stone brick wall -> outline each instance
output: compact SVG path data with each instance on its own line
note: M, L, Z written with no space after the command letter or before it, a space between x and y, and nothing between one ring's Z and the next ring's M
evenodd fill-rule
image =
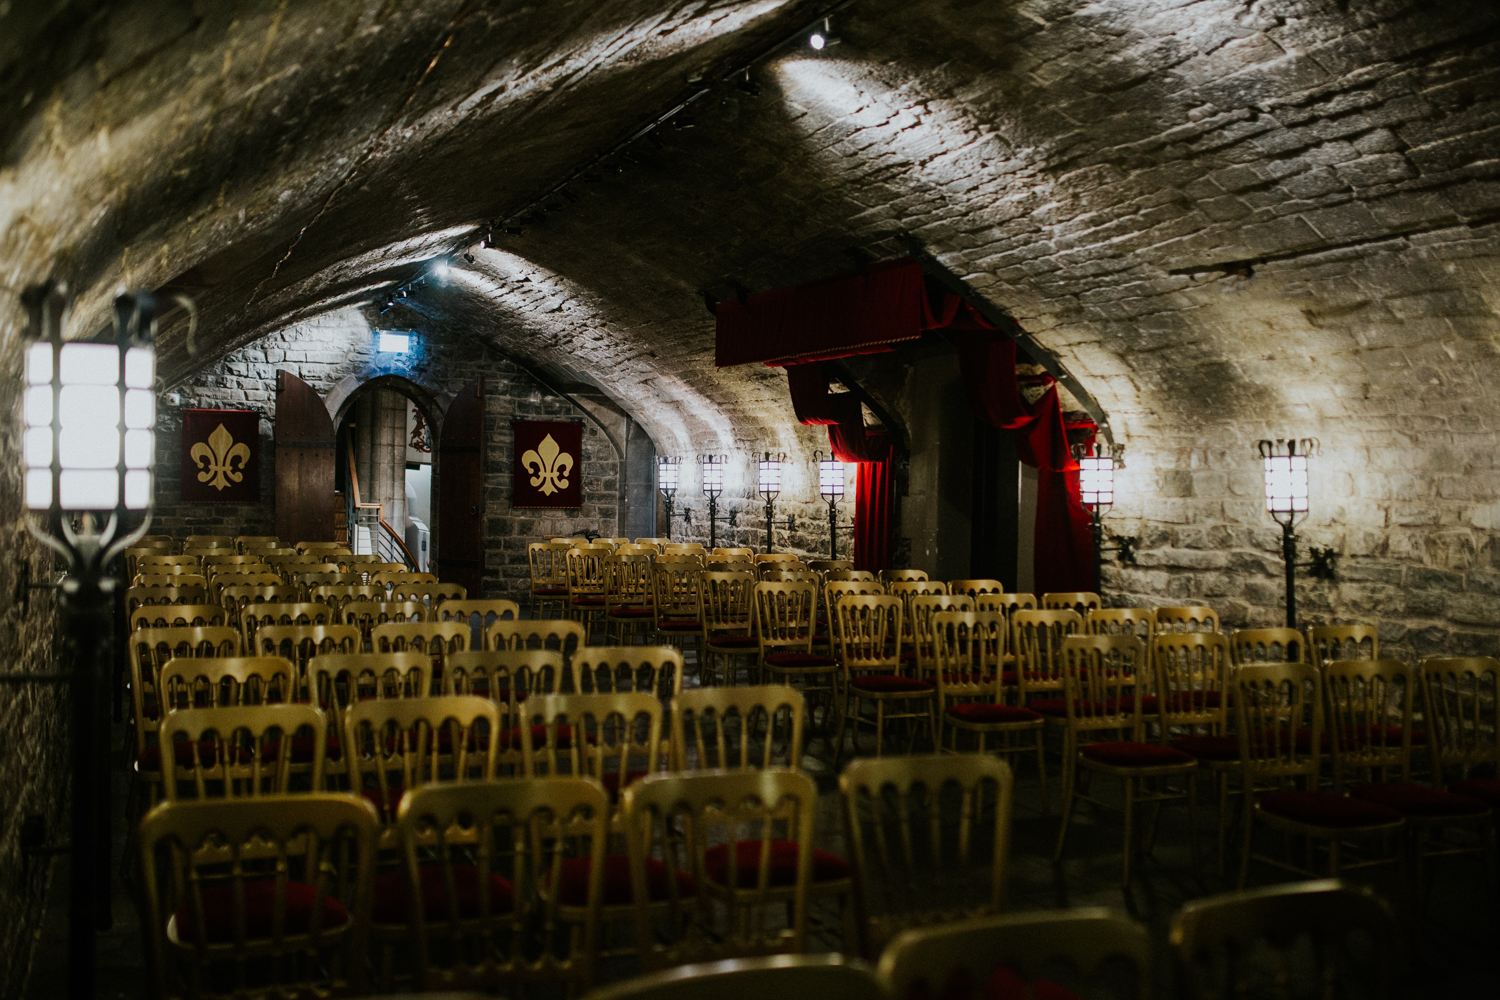
M514 596L530 586L525 546L545 534L565 534L591 529L608 536L616 533L618 457L608 439L567 400L552 393L513 362L469 336L437 328L420 329L408 356L377 353L371 319L360 309L337 310L267 336L168 389L163 397L158 442L156 520L162 531L172 533L275 534L273 443L275 371L286 370L305 380L338 408L346 408L354 392L375 378L386 388L400 388L415 398L432 419L434 442L440 440L443 416L453 395L481 374L486 380L485 436L485 588L487 596ZM182 503L180 497L181 422L174 396L182 407L253 409L262 413L261 503L254 505ZM578 512L517 510L511 507L511 421L525 418L572 419L584 424L584 502ZM434 511L442 484L441 459L434 474ZM434 553L439 526L434 524Z

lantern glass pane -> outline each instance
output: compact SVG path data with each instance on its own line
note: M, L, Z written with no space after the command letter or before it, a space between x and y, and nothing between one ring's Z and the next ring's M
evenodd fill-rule
M60 356L60 375L63 385L104 385L117 386L120 378L120 353L117 347L105 344L88 344L74 343L62 345Z
M48 384L52 381L54 352L52 344L47 342L37 342L28 347L26 355L26 381L30 384Z
M52 459L52 435L49 427L36 427L25 431L23 437L25 461L28 466L37 467L49 467Z
M124 446L124 455L126 467L130 469L150 469L152 462L152 453L154 449L154 431L147 430L128 430L125 435Z
M52 419L53 393L50 385L29 386L25 391L23 406L24 421L27 425L33 427L50 427Z
M820 462L820 496L842 496L844 492L844 471L842 462L835 460L825 460Z
M66 510L106 510L115 508L118 502L119 480L117 472L110 470L64 470L59 476L59 492L60 506Z
M759 484L762 491L772 491L779 490L781 485L781 466L779 461L763 461L759 463Z
M140 347L127 350L125 358L125 383L127 388L150 389L154 378L154 350Z
M49 509L52 501L52 480L50 470L46 469L33 469L26 472L25 483L25 498L28 509Z
M151 482L151 472L143 470L135 470L126 472L124 487L124 499L126 508L135 510L147 508L150 504Z
M64 427L59 436L59 458L62 469L97 469L112 468L117 465L120 457L120 444L119 431L112 428L103 430L78 427Z
M658 467L658 481L660 489L668 493L674 492L678 486L678 462L659 462Z
M150 428L154 426L155 420L154 394L150 390L142 389L130 389L125 392L124 412L126 428Z
M120 394L114 384L106 386L86 385L65 385L61 390L59 404L59 416L62 427L86 430L100 433L117 431L120 420Z

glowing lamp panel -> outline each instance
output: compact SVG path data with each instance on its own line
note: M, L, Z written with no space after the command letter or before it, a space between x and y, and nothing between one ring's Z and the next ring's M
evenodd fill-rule
M1285 456L1269 456L1264 459L1264 473L1266 493L1266 510L1272 513L1302 513L1308 511L1308 476L1307 457L1300 455Z
M658 463L658 487L664 494L671 495L677 491L679 483L678 472L678 463L674 461L663 461Z
M844 493L845 475L843 462L836 460L821 460L819 464L819 477L820 493L824 498L837 497L842 497Z
M1106 507L1113 504L1114 460L1110 457L1085 457L1079 459L1081 500L1086 505L1097 507Z

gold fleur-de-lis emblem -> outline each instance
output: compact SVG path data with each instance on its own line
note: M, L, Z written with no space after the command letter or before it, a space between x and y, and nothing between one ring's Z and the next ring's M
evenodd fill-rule
M243 474L251 458L251 452L246 444L235 442L222 423L209 435L207 441L194 444L189 455L199 469L198 480L210 485L220 491L243 480ZM235 467L236 459L239 465L237 471Z
M551 435L547 434L536 449L527 450L522 456L523 469L532 474L529 484L547 496L569 487L567 476L573 469L574 461L572 456L563 453Z

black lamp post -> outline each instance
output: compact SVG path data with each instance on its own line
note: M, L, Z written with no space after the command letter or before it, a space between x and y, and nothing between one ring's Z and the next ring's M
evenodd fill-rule
M837 535L838 527L837 504L843 498L845 485L844 463L830 453L826 458L821 451L814 453L818 464L820 497L828 504L828 514L830 538L829 559L837 559Z
M658 475L657 479L658 487L664 498L667 525L664 537L671 539L671 526L675 497L678 487L679 458L671 457L659 457L657 465Z
M774 551L774 503L781 489L782 470L786 457L784 453L775 453L765 452L758 463L758 477L759 491L766 503L765 511L766 529L766 551L768 555ZM792 526L792 519L789 515L786 528L790 533Z
M1295 572L1297 551L1296 526L1307 518L1309 507L1308 474L1308 458L1319 447L1316 438L1262 440L1257 445L1263 464L1267 512L1283 529L1283 553L1286 581L1286 626L1296 628Z
M709 551L717 547L717 525L721 520L726 521L731 528L736 526L738 512L732 509L727 516L721 518L717 513L717 503L724 486L724 469L728 457L724 455L705 454L699 456L702 478L702 491L708 499L708 517L710 534Z
M71 813L68 995L78 1000L96 995L95 932L109 927L109 885L107 725L100 693L107 681L117 581L107 569L112 560L146 533L150 523L155 414L153 337L156 302L148 293L130 293L116 298L114 343L63 342L61 336L64 290L52 283L28 289L22 297L31 317L24 376L24 492L27 509L44 513L46 531L27 518L31 533L63 558L68 570L59 587L71 701ZM124 517L135 511L143 512L140 525L120 538Z

